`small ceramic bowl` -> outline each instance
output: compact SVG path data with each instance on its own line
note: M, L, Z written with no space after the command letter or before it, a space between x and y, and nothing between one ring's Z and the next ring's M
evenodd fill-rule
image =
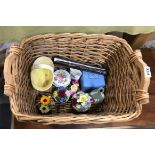
M78 112L85 112L89 110L90 109L93 102L93 100L91 96L87 93L85 93L81 91L79 92L78 92L75 94L73 96L71 100L71 102L73 109L77 111Z
M65 70L60 69L60 70L55 71L54 74L54 80L53 84L57 87L64 87L65 88L70 84L71 80L70 74Z
M53 93L53 97L56 102L56 103L60 104L64 104L68 101L70 97L70 93L66 88L62 87L58 87Z

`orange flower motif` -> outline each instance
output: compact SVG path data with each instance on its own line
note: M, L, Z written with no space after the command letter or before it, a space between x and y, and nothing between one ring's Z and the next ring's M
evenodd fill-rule
M46 105L50 103L51 101L51 97L49 96L42 96L40 100L40 103Z

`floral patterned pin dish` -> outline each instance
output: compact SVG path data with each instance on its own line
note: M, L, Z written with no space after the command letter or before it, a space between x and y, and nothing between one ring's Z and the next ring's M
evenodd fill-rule
M40 113L43 114L49 114L51 112L53 104L54 105L55 104L51 96L49 95L41 95L39 94L36 99L36 106Z
M71 80L70 74L65 70L59 69L61 70L56 70L54 73L54 83L53 84L57 87L64 87L64 88L68 86L70 84Z
M57 103L61 104L65 104L69 99L71 94L70 95L70 91L63 87L58 87L53 93L53 97L56 102Z
M93 98L87 93L85 93L81 91L76 93L75 93L72 98L71 100L71 104L74 110L76 110L78 112L84 112L88 111L91 107L91 106L93 103Z

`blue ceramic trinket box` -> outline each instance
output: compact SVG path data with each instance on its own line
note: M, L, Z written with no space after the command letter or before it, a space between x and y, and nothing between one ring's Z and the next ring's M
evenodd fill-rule
M81 90L85 92L85 91L89 91L100 88L100 87L104 87L105 85L105 78L103 74L95 73L96 72L83 71L82 74L80 81Z

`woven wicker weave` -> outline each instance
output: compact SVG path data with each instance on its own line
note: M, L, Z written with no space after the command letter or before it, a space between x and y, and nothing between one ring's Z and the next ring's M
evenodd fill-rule
M20 44L13 45L10 49L10 55L6 58L4 67L5 87L5 91L4 93L10 97L11 109L13 113L19 121L33 121L48 125L49 124L85 124L89 123L98 124L110 122L115 122L132 120L140 115L142 110L142 104L148 103L149 101L148 87L150 82L150 78L144 76L144 66L146 66L141 57L140 51L134 52L132 50L125 40L112 36L101 34L72 34L67 33L63 34L48 34L35 36L22 40ZM30 71L34 60L41 56L47 56L51 57L56 56L61 56L65 58L70 58L77 61L85 62L92 65L98 65L103 64L108 70L108 75L105 95L106 97L102 107L98 107L97 112L93 111L87 114L79 114L79 115L72 113L69 103L65 105L55 107L54 112L50 115L46 115L44 116L37 113L34 107L35 102L35 98L38 92L32 88L30 77Z

